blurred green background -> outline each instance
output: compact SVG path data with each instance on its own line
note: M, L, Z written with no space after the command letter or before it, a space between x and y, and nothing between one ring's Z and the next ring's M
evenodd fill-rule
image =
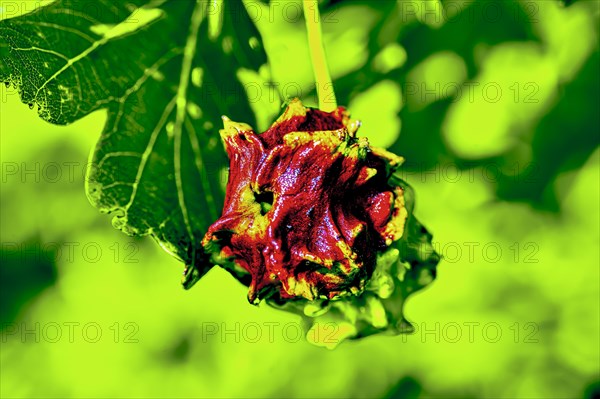
M364 122L360 132L375 145L386 147L408 159L403 174L417 192L417 215L432 233L442 257L436 282L407 301L406 315L417 327L415 334L395 337L376 336L344 343L332 351L310 345L299 336L300 319L264 306L254 307L246 303L246 289L217 267L188 292L177 283L183 267L149 239L131 239L111 227L108 217L99 215L84 196L83 175L89 153L101 131L107 115L101 111L67 127L49 126L21 103L15 90L1 87L1 255L0 277L1 365L0 397L235 397L590 398L600 396L600 269L599 34L599 2L579 1L566 7L559 1L373 1L322 1L324 40L339 102ZM251 3L263 14L254 18L263 36L274 80L282 97L300 95L306 103L315 105L304 23L298 15L300 2ZM264 93L253 103L261 129L279 112L280 100ZM246 81L263 82L264 76L245 76Z

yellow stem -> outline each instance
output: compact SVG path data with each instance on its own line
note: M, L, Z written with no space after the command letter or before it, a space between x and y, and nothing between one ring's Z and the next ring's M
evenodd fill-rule
M303 0L304 12L308 34L308 39L312 64L315 77L316 88L319 101L319 109L326 112L331 112L337 108L337 104L333 86L327 64L325 52L322 38L321 23L317 0Z

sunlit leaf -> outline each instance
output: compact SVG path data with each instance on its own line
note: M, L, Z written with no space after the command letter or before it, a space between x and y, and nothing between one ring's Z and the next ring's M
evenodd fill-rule
M198 265L197 274L203 274L209 266L203 263L203 254L195 248L208 225L218 217L223 200L222 181L226 160L218 136L221 115L228 114L254 123L255 119L242 84L234 78L239 70L256 71L267 62L260 38L240 1L221 3L166 0L116 2L100 1L94 3L62 0L24 16L0 22L0 80L18 87L23 102L37 107L40 116L51 123L68 124L99 109L108 109L108 121L93 153L87 181L87 192L90 200L100 211L114 214L113 224L130 235L152 235L170 252L188 264Z

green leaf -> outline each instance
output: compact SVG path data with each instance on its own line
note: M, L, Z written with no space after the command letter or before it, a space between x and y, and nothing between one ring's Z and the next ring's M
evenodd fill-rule
M218 133L222 115L232 115L237 119L256 123L242 83L234 78L239 71L256 71L267 62L260 38L241 1L222 2L162 0L115 2L104 0L92 3L73 0L62 0L24 16L0 22L0 81L19 87L22 101L38 108L39 116L53 124L68 124L99 109L108 109L108 121L93 153L86 186L89 199L102 212L114 214L113 224L130 235L152 235L168 251L189 265L195 281L210 268L199 245L207 227L219 216L223 199L223 176L227 163Z

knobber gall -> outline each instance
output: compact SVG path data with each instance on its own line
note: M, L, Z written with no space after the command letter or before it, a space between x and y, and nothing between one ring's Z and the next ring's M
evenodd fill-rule
M273 306L300 314L307 319L307 338L318 344L333 346L346 337L358 337L382 331L407 332L410 328L402 315L402 304L408 295L428 284L435 278L435 268L439 259L431 244L431 236L412 215L413 193L409 186L395 174L404 159L385 150L369 146L368 139L356 136L361 123L351 118L344 106L328 112L305 107L296 98L266 132L258 134L248 124L235 122L225 116L221 136L230 161L230 169L223 212L220 218L210 226L201 243L211 262L221 265L248 288L248 300L255 305L264 299ZM314 328L332 321L338 325L335 336L319 334ZM183 284L188 287L195 282L193 270L187 269Z

